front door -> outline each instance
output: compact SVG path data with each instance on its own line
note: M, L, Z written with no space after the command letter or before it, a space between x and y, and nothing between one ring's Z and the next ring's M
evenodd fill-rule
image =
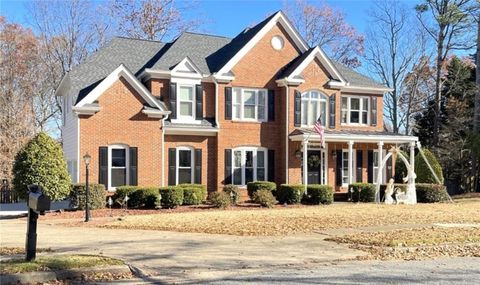
M307 160L308 184L321 184L321 178L320 180L322 166L321 155L321 151L317 150L310 150L308 151Z

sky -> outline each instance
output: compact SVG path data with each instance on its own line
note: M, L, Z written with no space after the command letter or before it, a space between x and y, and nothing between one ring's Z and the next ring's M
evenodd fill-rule
M233 37L246 27L259 22L273 12L282 9L284 0L241 0L226 0L222 1L206 0L198 0L198 6L195 11L207 19L207 23L202 31L211 34ZM328 0L327 3L331 6L344 12L347 22L356 28L359 32L364 33L367 25L367 11L372 5L373 1L365 0ZM28 23L27 7L31 1L29 0L0 0L0 9L1 15L6 16L9 22L18 22L24 24ZM411 3L412 8L417 1L409 0L403 2ZM100 3L105 1L98 0L93 2Z

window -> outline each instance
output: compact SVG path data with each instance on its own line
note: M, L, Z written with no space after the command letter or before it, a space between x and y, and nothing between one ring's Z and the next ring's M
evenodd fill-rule
M365 125L369 124L369 110L370 106L368 97L343 96L341 100L341 120L342 124L352 124Z
M344 149L342 152L342 186L348 186L349 182L349 153L348 149ZM355 156L356 152L354 148L352 157L353 158L352 165L353 169L355 169ZM355 171L352 171L352 180L354 183L356 174Z
M250 148L240 148L234 149L232 153L233 157L232 162L232 180L234 185L245 185L249 182L256 181L264 181L267 177L266 165L267 163L267 153L266 149L262 148Z
M194 86L186 85L179 85L178 96L178 110L179 118L182 119L194 119L194 112L195 104L194 99L195 101L194 94Z
M72 182L77 183L77 161L75 160L68 160L67 162L67 166L68 172L72 180Z
M313 126L319 117L321 116L322 124L324 126L326 126L326 111L327 111L326 107L327 97L323 94L318 91L309 91L301 95L301 121L303 126Z
M193 183L194 179L193 178L194 171L193 170L193 161L194 163L193 151L191 148L185 147L178 147L177 150L177 176L176 174L177 180L177 184L188 183Z
M126 177L127 177L126 156L126 148L111 148L111 158L110 162L111 170L111 187L115 187L122 186L127 184Z
M252 121L266 121L267 117L267 112L266 108L267 104L267 90L263 89L253 89L233 88L233 92L232 113L233 119L239 120Z

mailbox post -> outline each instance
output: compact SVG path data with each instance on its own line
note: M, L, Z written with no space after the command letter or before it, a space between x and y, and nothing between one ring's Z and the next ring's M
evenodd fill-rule
M28 201L28 209L29 207L28 216L27 234L26 241L26 261L31 261L35 259L36 255L37 229L37 222L39 214L44 215L46 210L50 210L50 206L51 202L49 198L42 193L42 188L37 185L28 185L29 194Z

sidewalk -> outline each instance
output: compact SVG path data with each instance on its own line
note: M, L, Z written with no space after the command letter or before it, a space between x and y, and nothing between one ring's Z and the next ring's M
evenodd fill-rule
M18 216L22 216L27 215L28 211L27 203L25 202L20 202L18 203L0 204L0 219ZM52 202L51 207L51 211L53 211L63 209L69 209L69 200L65 200L63 201L58 201Z

